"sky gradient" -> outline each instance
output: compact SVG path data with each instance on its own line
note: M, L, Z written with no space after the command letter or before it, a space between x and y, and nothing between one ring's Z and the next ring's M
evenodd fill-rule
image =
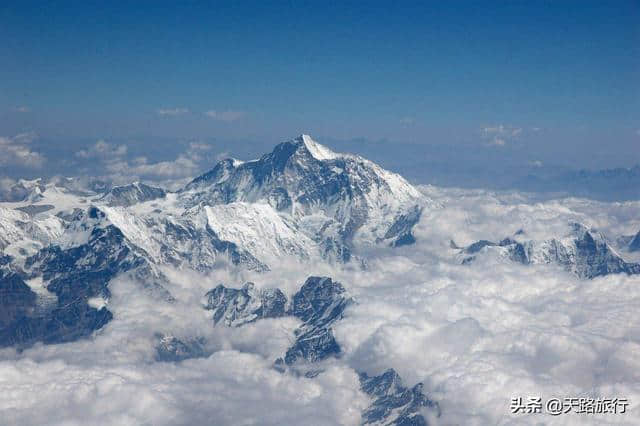
M173 144L201 139L219 151L251 154L304 132L338 150L356 140L401 147L407 144L438 146L453 152L462 149L487 153L490 168L514 156L520 164L539 164L590 168L629 167L640 162L640 4L636 2L511 1L489 6L484 2L405 2L394 4L374 2L237 2L213 5L203 2L107 2L66 2L57 6L46 2L4 2L0 12L0 137L11 138L24 133L32 134L34 148L48 152L74 152L103 139L155 157ZM399 147L396 160L401 162L408 152Z

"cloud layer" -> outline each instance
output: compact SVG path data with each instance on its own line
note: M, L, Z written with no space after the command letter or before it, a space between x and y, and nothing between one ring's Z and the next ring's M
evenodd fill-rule
M46 159L43 155L38 152L32 150L30 146L31 142L37 137L32 133L24 133L11 137L0 137L0 165L11 166L16 165L31 168L40 168L45 163Z
M115 145L101 139L91 146L76 152L75 156L82 164L86 164L87 160L93 161L97 166L92 171L92 176L99 176L100 171L106 174L103 179L118 184L124 184L139 180L144 180L151 183L160 184L172 188L172 184L182 185L183 181L196 175L213 160L213 156L209 155L211 149L210 145L197 142L190 142L185 151L172 160L162 161L152 161L145 156L130 156L126 145Z
M567 222L576 220L597 228L610 237L635 233L640 227L640 202L602 203L579 199L541 201L526 194L452 190L424 186L422 190L444 206L425 213L416 230L417 245L398 249L383 248L369 254L368 270L319 264L282 263L266 274L220 270L204 276L192 271L166 269L167 288L177 301L170 304L134 281L121 278L111 283L113 320L92 339L54 346L37 346L19 354L12 350L0 350L0 414L11 424L204 424L215 420L216 424L358 424L360 412L370 400L358 390L357 370L376 374L393 366L409 386L424 381L426 393L439 402L443 416L433 424L636 424L640 418L640 277L612 276L583 281L553 266L525 266L488 258L466 266L457 264L449 239L464 245L479 239L490 239L524 229L533 239L561 233ZM290 344L298 321L292 318L264 320L238 329L215 327L201 306L204 293L221 282L238 287L248 279L260 287L278 287L291 296L308 275L329 275L340 281L357 300L333 331L344 352L342 358L328 363L326 372L313 379L277 373L271 364ZM511 397L557 397L628 398L631 404L626 415L580 415L510 414ZM177 363L160 363L153 361L157 333L174 335L183 339L205 337L211 356Z

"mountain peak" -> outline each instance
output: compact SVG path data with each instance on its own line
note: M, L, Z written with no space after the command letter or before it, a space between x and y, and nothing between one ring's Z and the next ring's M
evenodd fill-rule
M340 155L334 152L325 146L320 144L312 139L308 134L302 134L291 141L297 145L297 146L306 148L309 153L313 157L318 160L330 160L335 159L340 157Z
M270 153L258 159L235 165L229 161L218 163L214 169L195 179L177 194L180 204L188 208L199 206L217 206L218 216L228 212L230 218L235 218L239 208L257 223L259 217L268 222L281 224L283 230L289 229L289 222L294 229L304 228L304 236L314 243L302 251L295 249L296 253L306 253L302 257L307 258L317 250L322 257L345 262L350 259L352 248L388 241L395 246L415 242L411 230L418 221L423 207L432 203L400 176L386 170L372 162L356 155L335 153L304 134L277 145ZM231 238L238 242L255 240L255 236L248 236L252 229L242 225ZM297 241L285 251L298 246Z
M138 203L166 197L166 191L160 188L147 185L138 181L137 181L127 185L116 186L100 198L100 201L104 202L111 206L130 206Z

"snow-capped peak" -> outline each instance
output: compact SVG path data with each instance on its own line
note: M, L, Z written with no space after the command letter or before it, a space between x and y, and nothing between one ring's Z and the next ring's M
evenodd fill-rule
M222 160L210 171L196 178L177 194L178 203L188 209L204 206L217 206L217 215L233 217L243 211L241 222L257 223L261 218L272 224L276 219L295 234L302 232L309 240L320 246L319 250L329 256L348 260L350 250L361 243L367 245L385 241L393 245L410 244L414 239L410 231L419 218L423 208L433 203L400 176L386 170L372 162L357 155L336 153L304 134L280 144L257 160L237 164L230 160ZM252 231L241 232L246 226L240 226L229 236L223 226L218 226L215 231L240 245L256 239ZM290 252L297 244L290 245L283 240L277 242L286 246L283 250L263 249L256 252ZM293 251L307 254L317 251L318 247L307 247L307 249Z
M320 144L313 140L310 136L306 134L302 134L293 141L303 144L312 156L318 160L329 160L338 158L340 155L332 151L328 148Z

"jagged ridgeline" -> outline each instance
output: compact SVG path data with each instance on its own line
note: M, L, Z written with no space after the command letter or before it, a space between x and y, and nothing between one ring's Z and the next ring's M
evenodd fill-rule
M514 235L503 239L498 243L487 240L480 240L464 248L459 248L462 264L468 264L474 261L479 256L496 255L524 265L541 264L554 264L583 279L589 279L610 274L624 273L629 274L640 274L640 264L625 261L615 250L603 234L594 229L590 229L579 223L568 223L566 234L558 238L553 238L542 240L528 239L525 231L521 230ZM633 251L635 239L630 239L628 251ZM640 240L640 232L635 238Z
M12 193L12 202L0 203L0 346L22 349L38 343L56 344L94 336L109 322L118 320L118 305L112 301L113 281L121 277L152 293L160 303L179 303L171 292L171 275L168 271L194 271L203 276L213 271L250 272L256 276L289 261L304 267L321 264L337 268L366 268L366 253L404 250L419 241L414 226L432 209L440 207L402 178L357 155L335 153L304 135L276 146L273 151L253 161L225 160L175 192L137 182L121 186L97 185L81 188L71 179L21 181ZM348 320L349 308L357 302L349 295L349 282L343 285L327 277L311 277L292 294L251 284L236 289L222 284L199 296L206 298L205 306L192 306L211 315L211 327L239 327L267 318L292 317L300 321L289 347L272 363L274 368L286 374L301 374L311 378L322 373L324 366L344 356L333 331L336 322ZM571 222L564 233L543 238L528 235L526 229L511 236L491 235L464 248L452 243L451 263L473 264L490 255L525 265L545 264L558 265L581 280L617 273L640 274L640 264L625 261L619 253L640 251L640 234L620 236L614 244L597 230ZM372 405L363 412L364 423L415 425L425 424L424 412L438 413L438 405L426 397L421 386L405 387L395 371L359 372L362 390L372 397ZM158 330L149 330L157 334L155 356L158 362L176 362L210 355L210 346L204 337L180 338Z
M298 318L302 323L294 332L295 340L287 350L285 356L275 361L274 367L282 372L289 371L309 377L314 377L323 372L321 361L340 357L341 349L333 334L333 326L344 317L346 311L355 301L341 284L327 277L309 277L289 301L280 289L256 290L254 283L247 283L241 289L228 288L221 284L207 293L206 309L211 312L214 324L230 327L239 327L262 319L289 316ZM435 417L440 415L439 405L423 393L423 386L420 382L412 388L405 388L400 377L392 368L377 376L370 376L365 372L359 372L361 390L372 398L371 404L362 414L362 424L407 425L426 425L427 421L422 413L429 410ZM156 349L164 360L180 360L204 355L198 342L183 342L174 338L163 337Z
M23 201L3 204L0 208L0 290L5 311L0 324L0 345L25 347L37 342L59 343L87 336L111 320L109 281L125 273L159 292L165 292L163 268L191 269L202 272L228 268L262 272L283 261L366 264L359 254L367 246L392 247L414 243L413 229L423 210L435 205L402 178L359 156L335 153L304 135L275 147L273 151L254 161L225 160L178 191L172 192L137 182L117 187L103 186L105 193L97 193L88 188L79 190L71 178L45 183L41 180L21 182L14 194ZM169 301L173 295L163 294Z

